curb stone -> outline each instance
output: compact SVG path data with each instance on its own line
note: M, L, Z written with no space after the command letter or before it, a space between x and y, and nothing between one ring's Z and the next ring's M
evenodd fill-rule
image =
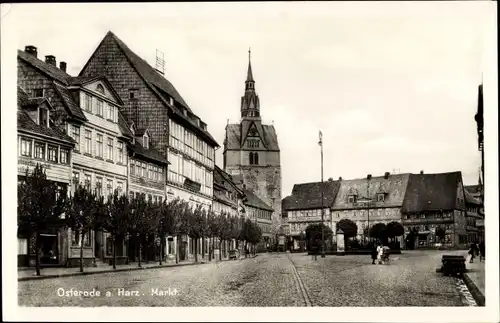
M465 273L463 275L463 280L476 302L478 306L485 306L485 297L483 294L474 283L468 275L469 274Z
M114 270L112 269L108 269L100 271L76 272L60 274L45 275L35 276L31 276L18 278L18 282L24 281L39 280L55 278L60 278L76 276L82 276L100 274L118 272L122 272L142 270L155 269L163 268L178 267L196 265L215 263L216 262L200 262L196 263L195 262L191 263L180 263L172 265L158 265L146 267L122 268L118 268ZM248 259L255 258L257 255L251 257L245 258ZM244 260L244 258L238 260ZM228 260L222 260L225 261L230 261Z

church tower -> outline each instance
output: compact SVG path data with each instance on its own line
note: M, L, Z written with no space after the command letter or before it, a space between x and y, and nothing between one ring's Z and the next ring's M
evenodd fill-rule
M249 59L244 94L241 98L241 119L239 124L230 124L226 125L223 156L224 170L242 181L246 188L251 190L274 210L273 217L273 225L276 230L281 222L281 178L280 151L277 136L274 125L263 125L260 113L260 101L256 91L251 62L251 53L249 49Z

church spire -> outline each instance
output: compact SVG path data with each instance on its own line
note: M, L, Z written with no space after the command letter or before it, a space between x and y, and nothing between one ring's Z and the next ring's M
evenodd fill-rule
M260 118L260 104L258 96L255 90L255 82L253 76L252 68L251 63L251 50L249 47L248 54L248 62L247 77L245 83L245 93L241 100L241 117L243 118L247 117Z
M248 65L247 76L246 83L253 82L253 83L255 82L253 78L253 76L251 64L251 50L249 47L248 54L249 55L248 57L249 61Z

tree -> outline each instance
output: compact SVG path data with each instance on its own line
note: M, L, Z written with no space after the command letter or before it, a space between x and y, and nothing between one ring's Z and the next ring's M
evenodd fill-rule
M98 199L102 198L93 193L82 186L78 186L74 194L70 200L70 210L68 219L70 226L76 237L76 241L80 246L80 272L84 271L83 257L84 241L87 234L91 240L91 230L94 230L100 226L101 222L100 214L101 210L97 208L98 204Z
M387 237L392 239L396 237L401 236L404 234L404 229L400 222L394 221L388 223L386 228L387 230Z
M307 226L305 232L306 232L307 248L308 250L315 251L320 250L322 246L322 241L323 235L325 241L331 239L333 235L331 228L327 226L322 223L315 224L311 224ZM322 235L322 231L325 233Z
M131 203L131 210L129 218L127 227L129 232L131 236L137 239L139 243L139 254L138 267L142 267L141 261L143 250L144 243L150 233L154 231L155 213L155 206L150 202L146 200L144 195L140 195L133 199Z
M191 238L193 238L194 242L195 262L198 262L198 243L199 239L204 237L204 231L205 219L203 209L201 205L198 205L194 210L191 215L188 219L189 223L189 234Z
M387 226L383 223L377 223L371 227L370 230L370 237L377 239L383 243L386 241L388 236L387 231Z
M230 233L230 229L229 225L228 216L223 210L218 216L215 216L215 220L212 226L212 231L218 239L219 259L220 260L222 260L222 243L229 237Z
M116 269L116 248L118 237L124 237L127 232L129 224L130 204L128 197L124 195L119 195L118 191L115 191L112 198L108 199L107 205L108 213L103 224L103 228L111 235L113 243L113 262L112 260L113 269Z
M351 220L347 219L343 219L338 222L337 227L338 229L342 229L345 238L355 237L357 234L358 229L356 224Z
M438 226L435 231L435 236L439 238L439 242L443 242L445 238L446 234L446 231L444 227L440 226Z
M35 253L36 275L40 276L40 254L41 250L40 235L43 232L49 230L57 230L65 226L67 220L60 217L67 211L68 205L67 190L64 188L60 191L55 183L47 179L46 174L42 169L41 165L37 164L30 175L27 169L24 180L18 186L18 225L20 233L25 234L29 241L34 235L35 243Z

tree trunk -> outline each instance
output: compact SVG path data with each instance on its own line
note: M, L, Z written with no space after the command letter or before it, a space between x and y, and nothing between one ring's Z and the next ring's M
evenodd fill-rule
M207 247L208 255L208 259L210 262L212 258L211 255L211 237L209 237L208 240L208 249Z
M163 235L159 235L161 236L160 240L159 253L159 263L160 267L162 265L163 251L163 242L164 240Z
M113 266L113 269L116 270L116 247L117 241L116 243L117 238L116 240L116 235L114 235L113 238L113 258L112 262Z
M80 236L80 272L82 272L84 271L83 266L83 252L84 236L85 234L83 230L82 229Z
M193 239L194 241L194 248L195 258L195 262L198 262L198 238Z
M40 267L40 235L38 231L35 234L35 257L36 271L36 275L38 276L42 275L40 273L41 268Z
M206 259L205 258L205 238L204 236L200 239L202 239L201 249L203 250L201 250L202 260Z
M219 261L222 261L222 239L219 239Z
M139 268L142 267L141 261L142 255L142 244L143 238L142 240L140 236L139 237L139 249L138 266Z
M179 242L180 240L178 234L176 237L175 256L176 264L180 263L179 262L179 250L180 250L179 246Z

